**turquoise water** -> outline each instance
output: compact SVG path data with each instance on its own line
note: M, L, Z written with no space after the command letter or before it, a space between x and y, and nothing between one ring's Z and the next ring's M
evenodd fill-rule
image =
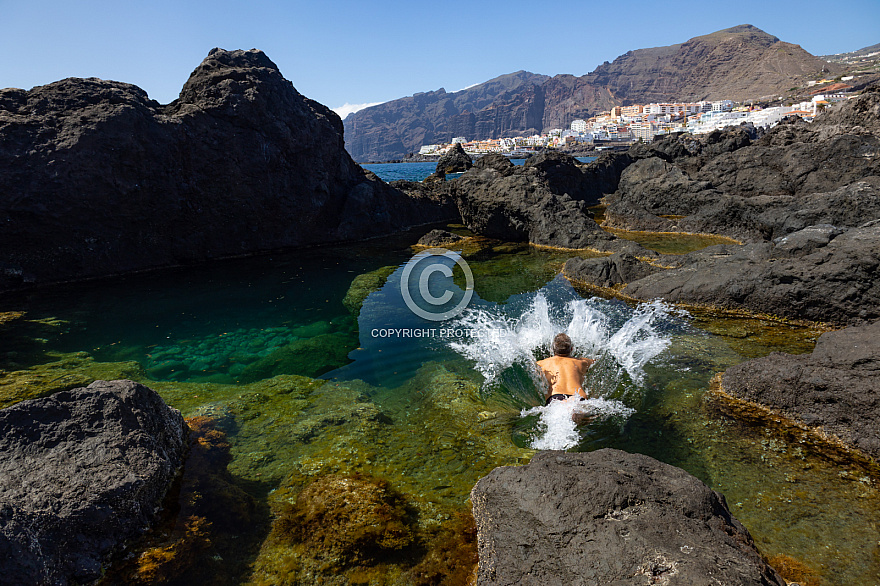
M397 180L422 181L430 175L436 170L436 162L421 162L419 163L396 163L364 164L362 167L374 173L386 182ZM583 163L595 160L595 157L580 157L576 159ZM512 163L519 166L523 165L526 159L511 159ZM448 178L454 178L460 174L450 174Z
M23 311L25 316L0 325L0 394L18 397L100 377L131 377L147 383L187 416L206 415L216 418L231 442L230 480L275 514L310 480L328 474L366 474L386 479L404 495L417 521L413 528L427 543L464 509L471 485L496 466L525 463L537 447L588 450L609 446L644 453L684 468L726 495L733 512L749 528L765 556L789 555L811 566L823 584L873 584L880 573L880 499L873 481L860 472L831 463L767 429L752 428L713 415L704 400L712 375L746 359L772 351L809 352L816 333L806 329L743 319L694 317L659 303L634 307L615 300L581 298L558 272L568 254L488 241L463 255L474 276L474 292L465 312L439 322L416 315L406 303L400 285L421 231L353 246L314 248L34 291L0 298L2 312ZM279 562L280 558L307 555L271 539L261 546L269 529L253 521L229 527L215 519L210 548L185 569L189 578L210 581L222 574L234 583L246 580L254 567L259 583L282 583L309 562ZM588 406L591 423L575 428L568 413L541 407L543 390L533 360L548 355L551 336L560 328L570 331L578 352L599 359L587 382L597 399ZM406 288L421 309L441 311L458 304L467 293L462 268L451 259L441 260L453 276L437 272L425 281L426 292L435 298L450 290L451 298L439 306L425 305L417 277ZM380 569L369 569L376 583L407 584L406 562L386 560ZM365 283L360 306L350 303L352 283ZM319 377L317 382L288 375ZM346 574L353 582L364 574Z

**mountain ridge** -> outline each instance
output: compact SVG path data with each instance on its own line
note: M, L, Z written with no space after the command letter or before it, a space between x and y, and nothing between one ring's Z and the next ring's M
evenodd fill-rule
M689 39L685 42L667 46L632 50L582 76L562 74L551 77L521 71L478 84L484 102L498 85L488 85L502 78L520 75L521 83L507 85L486 105L479 109L463 108L442 89L384 103L349 115L345 121L346 147L356 161L398 159L426 144L450 141L453 136L481 139L526 135L557 127L565 127L574 119L588 117L613 106L674 100L729 99L740 100L777 95L811 76L836 73L841 67L819 59L797 45L786 42L752 25L744 24ZM405 102L419 96L422 110L417 112Z

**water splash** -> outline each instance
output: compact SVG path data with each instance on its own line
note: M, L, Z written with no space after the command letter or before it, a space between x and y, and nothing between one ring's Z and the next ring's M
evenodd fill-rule
M612 418L626 418L633 413L644 393L645 366L657 360L671 342L670 325L676 322L674 310L659 301L639 305L634 309L623 303L596 298L583 299L556 280L540 291L522 296L517 302L468 310L454 325L470 333L469 337L449 343L452 349L475 363L475 367L484 377L483 390L484 394L498 394L521 408L523 416L538 415L540 432L531 446L538 449L566 449L578 444L579 436L574 419L605 420ZM584 386L590 396L588 401L556 401L543 407L547 384L535 362L550 355L553 337L560 332L567 332L573 343L573 355L593 358L597 361L585 377Z

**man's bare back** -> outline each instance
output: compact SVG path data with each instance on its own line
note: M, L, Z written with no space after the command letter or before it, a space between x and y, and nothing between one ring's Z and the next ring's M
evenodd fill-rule
M595 360L584 358L577 358L556 355L537 362L549 384L549 389L546 397L548 400L555 395L564 395L571 396L575 394L583 398L588 398L582 387L584 376Z

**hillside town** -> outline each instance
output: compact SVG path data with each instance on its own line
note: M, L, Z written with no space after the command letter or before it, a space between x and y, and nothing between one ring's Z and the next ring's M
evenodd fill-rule
M798 116L810 122L830 104L848 99L851 87L845 84L846 78L837 83L827 80L820 80L810 85L828 84L814 91L810 100L781 106L763 107L748 103L736 103L730 100L706 101L687 103L654 103L643 105L618 106L587 119L575 119L568 129L557 128L538 135L481 140L469 140L465 137L454 137L450 143L423 145L418 154L425 156L444 155L452 145L460 143L467 153L473 155L500 153L511 156L526 156L540 148L593 148L600 150L627 146L638 141L649 142L659 135L684 132L702 134L726 127L744 124L770 128L787 116Z

